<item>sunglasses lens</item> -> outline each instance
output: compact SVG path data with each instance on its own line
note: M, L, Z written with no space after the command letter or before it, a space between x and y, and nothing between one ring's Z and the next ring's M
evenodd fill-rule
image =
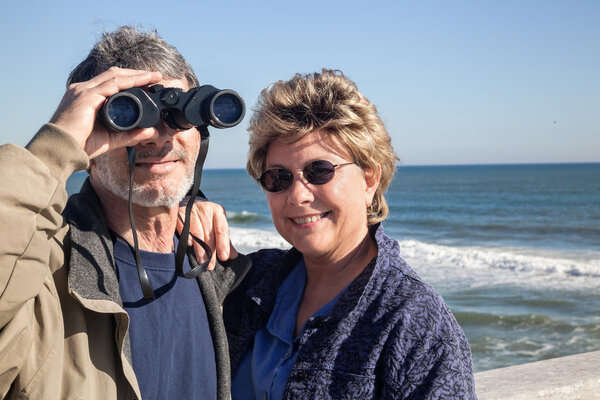
M303 174L305 178L309 183L317 185L322 185L332 180L334 176L335 172L335 166L331 162L324 160L319 160L309 163L303 170Z
M274 168L266 171L261 175L260 180L262 186L266 191L273 192L279 192L285 190L290 184L294 176L288 171L284 169Z

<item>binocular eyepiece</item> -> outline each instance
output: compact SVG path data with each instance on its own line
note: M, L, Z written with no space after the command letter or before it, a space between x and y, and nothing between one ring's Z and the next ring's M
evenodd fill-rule
M150 87L148 91L138 87L123 90L109 97L99 111L99 119L108 130L115 132L123 132L138 128L148 128L154 126L162 119L170 128L178 130L186 130L196 126L209 125L218 128L227 128L235 126L241 122L245 114L245 103L239 94L232 90L220 90L210 85L205 85L191 89L187 92L179 88L165 88L159 84Z

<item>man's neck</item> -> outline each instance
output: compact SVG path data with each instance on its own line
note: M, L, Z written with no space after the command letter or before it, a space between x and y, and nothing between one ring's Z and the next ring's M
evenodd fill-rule
M178 206L166 207L143 207L133 204L132 208L137 236L140 250L164 253L169 253L174 251L174 243L173 238L176 227ZM92 184L100 200L103 210L105 219L110 230L132 245L134 244L128 209L128 202L116 196L112 193L99 185L95 185L92 180Z

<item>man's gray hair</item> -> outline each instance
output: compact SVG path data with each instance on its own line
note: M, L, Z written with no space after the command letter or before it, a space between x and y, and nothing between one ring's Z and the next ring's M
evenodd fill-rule
M164 79L179 79L186 78L189 88L199 86L198 80L192 69L175 47L168 44L154 31L148 33L131 26L123 26L111 33L104 33L94 46L87 57L71 72L67 81L67 86L73 83L83 82L89 80L114 66L122 68L162 72Z

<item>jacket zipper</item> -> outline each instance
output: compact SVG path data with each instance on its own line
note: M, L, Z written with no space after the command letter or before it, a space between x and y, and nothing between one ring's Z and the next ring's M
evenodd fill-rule
M121 364L121 370L124 375L122 363L123 365L122 358L122 348L119 344L119 333L121 322L121 318L122 318L120 314L114 314L116 322L115 337L114 335L115 345L116 345L119 359L119 361ZM127 397L133 400L137 400L138 399L133 388L130 387L131 394ZM128 379L124 377L125 381L129 383Z

